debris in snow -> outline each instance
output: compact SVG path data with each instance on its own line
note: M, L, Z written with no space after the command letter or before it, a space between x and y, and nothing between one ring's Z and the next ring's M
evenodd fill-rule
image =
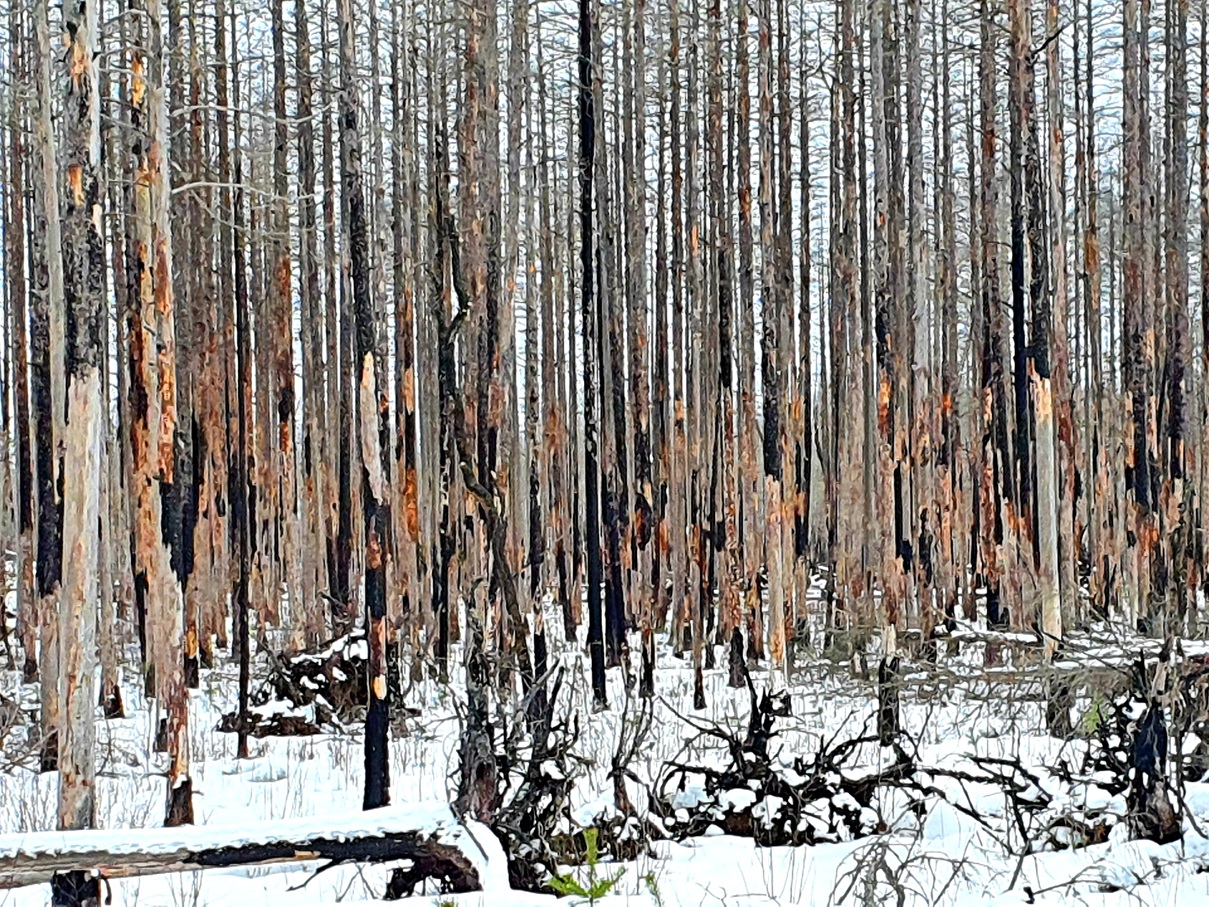
M356 630L313 650L292 655L270 656L270 672L262 686L252 694L248 718L249 733L256 737L312 735L359 719L367 704L367 676L368 650L363 631ZM392 693L392 709L396 717L417 717L419 713L402 705L405 691L401 682L396 648L388 646L388 680ZM235 733L239 727L238 713L228 713L222 719L218 730Z

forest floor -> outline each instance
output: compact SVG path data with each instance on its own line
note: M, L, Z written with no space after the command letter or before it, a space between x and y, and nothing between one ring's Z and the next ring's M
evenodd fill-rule
M1124 823L1115 827L1105 843L1056 851L1043 846L1038 816L1022 827L999 787L936 777L933 794L914 807L896 792L873 803L885 830L867 838L813 846L757 847L752 840L710 833L681 843L657 841L635 861L598 866L601 877L625 871L600 907L741 907L837 904L1209 904L1209 842L1199 829L1209 826L1209 783L1185 786L1184 841L1166 845L1128 840ZM191 698L192 769L197 823L251 828L270 820L358 813L362 794L362 742L357 728L308 737L253 739L251 759L235 759L235 735L215 731L222 715L236 707L236 673L226 666L206 671ZM989 679L973 646L932 672L909 670L904 682L902 725L918 764L956 770L978 757L1018 759L1052 798L1049 817L1064 809L1122 811L1124 802L1089 783L1075 789L1051 777L1051 767L1076 758L1081 742L1062 743L1043 734L1043 705L1006 671ZM316 875L317 863L146 876L112 883L113 904L182 906L271 904L277 907L375 902L385 891L388 868L337 866ZM699 730L707 722L739 730L747 726L749 691L729 689L724 664L705 673L707 710L693 711L691 665L660 649L652 731L630 768L641 783L629 787L640 813L647 801L644 788L670 759L705 764L726 761L720 741ZM105 829L152 827L161 822L164 797L163 757L152 752L152 718L135 677L127 675L125 719L98 722L98 824ZM419 711L391 741L391 797L396 806L451 802L456 784L459 686L426 681L411 686L406 704ZM821 740L860 736L875 724L876 689L822 658L802 656L788 687L793 705L769 751L785 767L793 757L816 751ZM609 671L611 710L592 711L586 660L577 648L553 653L568 670L565 706L583 716L574 753L584 769L573 790L570 816L586 828L611 813L613 800L608 768L622 725L633 718L619 671ZM5 742L13 760L0 775L0 834L53 828L57 780L19 757L22 728L16 727ZM405 904L513 907L578 903L508 890L501 852L485 847L494 864L481 894L415 896ZM47 885L0 892L0 906L46 904ZM3 693L36 711L37 691L7 672ZM853 764L870 770L894 760L890 750L865 744ZM768 684L767 671L752 672L757 690ZM1076 704L1076 718L1092 707L1084 696ZM588 869L574 866L568 872L582 878Z

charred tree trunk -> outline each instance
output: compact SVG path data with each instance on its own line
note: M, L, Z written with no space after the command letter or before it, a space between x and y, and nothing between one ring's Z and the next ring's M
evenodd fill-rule
M31 231L31 304L30 321L31 386L36 451L37 527L36 582L40 638L41 716L41 770L52 771L58 767L61 710L58 617L59 588L62 574L62 548L61 463L58 452L63 430L58 414L56 371L65 363L62 356L55 357L62 347L61 324L63 316L64 286L59 191L55 157L56 146L51 117L51 57L47 6L40 1L35 8L33 69L37 102L34 123L35 145L42 151L39 166L30 168L34 178Z
M149 0L145 8L147 25L145 52L136 61L135 71L146 75L133 89L142 124L134 198L136 241L134 258L137 293L131 301L130 344L131 446L137 508L134 568L145 590L148 654L148 686L163 713L163 733L156 734L169 758L166 825L189 824L193 819L189 770L188 703L184 675L184 601L172 557L181 547L180 522L164 518L167 494L175 479L176 387L176 356L171 234L169 224L170 187L167 154L168 119L159 0Z
M1000 627L1007 622L1000 596L1002 572L1001 556L1004 537L1003 504L1006 490L1011 487L1008 451L1007 406L1002 353L1003 325L997 233L998 201L996 164L995 83L995 28L987 0L980 5L981 37L979 72L981 91L980 121L981 137L978 259L981 279L980 298L981 336L979 342L982 427L979 462L979 572L986 589L986 612L988 623Z
M10 134L7 199L10 205L5 219L6 258L5 268L8 303L11 380L13 399L12 417L15 423L17 555L16 562L17 631L23 654L22 678L25 683L37 680L38 605L35 595L35 501L36 493L30 420L30 400L29 295L27 291L26 179L30 156L22 139L28 125L26 117L16 116ZM32 56L26 46L24 22L15 4L10 11L10 56L12 76L27 91L32 83L32 71L28 61Z
M67 430L64 440L63 521L64 583L58 618L62 642L59 683L64 708L59 746L60 780L58 822L61 829L91 828L95 823L95 704L96 630L98 611L103 440L107 418L103 407L102 370L105 328L103 286L105 255L101 231L103 201L98 74L94 59L98 26L96 6L83 0L75 0L63 6L63 25L71 62L64 88L63 194L64 204L62 243L65 309L67 318L66 347L62 352L67 378Z
M248 300L245 210L241 146L242 132L238 116L235 121L233 166L234 184L233 202L234 222L232 231L234 330L235 344L233 402L236 410L233 465L231 474L232 530L237 566L234 590L234 643L238 651L238 705L240 722L237 740L237 758L248 758L248 723L250 660L251 503L250 445L251 441L251 362ZM233 11L231 15L233 100L238 110L239 90L238 44L236 40ZM216 30L220 38L224 35L227 15L221 0Z
M386 553L389 547L390 514L380 440L376 322L371 295L369 249L362 172L359 85L356 63L355 25L351 0L341 0L339 7L341 89L340 106L340 139L342 184L345 196L346 232L349 249L356 337L356 355L360 370L358 391L364 516L366 629L370 654L368 677L370 695L366 721L364 810L389 805L389 689L386 673Z
M598 404L597 345L600 340L594 327L598 322L595 269L594 194L593 190L596 116L594 92L594 26L591 0L580 0L578 24L579 194L580 289L583 339L584 485L586 519L588 636L593 694L598 708L607 702L602 602L603 572L600 545L600 488Z

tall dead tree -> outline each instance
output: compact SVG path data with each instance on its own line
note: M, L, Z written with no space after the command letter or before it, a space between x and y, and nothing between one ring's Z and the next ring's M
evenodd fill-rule
M58 606L62 566L61 460L58 447L63 435L58 375L66 361L61 354L64 293L60 200L56 159L57 143L52 124L52 89L48 5L40 1L34 11L33 69L36 103L34 118L34 144L40 151L40 160L31 169L33 188L30 229L31 291L30 321L31 399L36 450L37 542L36 581L39 627L39 675L43 683L41 693L41 769L46 772L58 768L58 741L61 720L59 619Z
M66 324L65 368L68 394L63 477L63 556L64 580L58 618L61 642L60 677L45 681L58 683L64 707L59 748L60 783L58 819L62 829L91 828L95 823L95 706L96 628L99 609L101 486L103 479L103 438L107 422L102 393L102 361L106 336L103 299L104 243L101 234L104 193L102 189L99 80L95 59L98 23L96 4L84 0L74 0L63 6L64 39L69 48L64 93L64 122L62 152L63 204L62 247Z
M1032 410L1024 418L1035 427L1036 453L1023 454L1030 433L1018 427L1021 473L1030 468L1027 457L1035 456L1036 480L1021 484L1033 490L1033 500L1024 501L1025 513L1036 518L1036 533L1026 517L1016 525L1036 541L1027 547L1036 551L1040 624L1047 640L1046 649L1051 656L1062 634L1058 564L1058 500L1053 391L1051 381L1051 313L1048 252L1042 241L1045 215L1045 197L1041 192L1037 154L1031 12L1028 3L1013 1L1008 7L1011 42L1011 204L1013 312L1018 304L1023 308L1026 292L1031 305L1032 336L1026 361L1031 389Z
M762 279L760 296L762 321L761 371L763 402L764 515L767 520L767 532L764 538L764 552L769 602L769 653L774 665L785 667L785 623L783 557L783 476L781 343L779 337L784 316L782 294L777 273L777 251L774 219L775 171L773 132L773 104L772 9L771 0L761 0L759 12L759 111L760 185L759 196Z
M395 298L395 404L397 424L395 446L396 472L394 513L399 521L396 531L396 555L403 614L411 650L417 652L422 621L421 570L423 564L421 530L421 490L418 478L418 438L417 397L419 381L416 370L415 319L415 251L418 240L411 196L416 181L413 127L414 103L409 66L412 62L403 35L404 4L396 4L392 12L391 28L392 34L391 76L393 115L393 132L391 146L392 192L392 235L393 283ZM316 378L320 370L315 362Z
M988 0L980 0L980 48L979 61L981 150L979 168L978 259L981 286L979 312L980 330L979 343L980 403L982 436L978 466L979 501L977 519L979 546L978 571L986 588L986 613L988 622L996 627L1006 622L1000 594L1003 567L1001 562L1004 537L1004 499L1010 496L1011 483L1003 345L1004 332L998 247L998 175L996 171L996 30Z
M345 226L350 262L358 370L358 400L364 517L366 633L369 643L369 705L366 717L364 810L389 805L389 690L386 663L386 555L389 545L389 503L379 429L379 374L375 314L371 297L369 249L363 182L360 122L360 82L356 65L356 34L352 0L341 0L338 7L341 90L339 109L340 123L341 178L345 201Z
M17 539L16 574L17 633L23 653L22 677L25 682L33 682L38 675L37 654L38 619L34 585L35 555L34 521L35 495L30 416L29 293L27 284L26 187L29 156L23 139L30 120L14 111L9 138L5 225L5 268L11 368L10 381L13 401L11 415L15 445L15 508ZM26 24L15 4L10 10L9 35L9 57L15 96L28 98L33 86Z
M595 269L595 238L593 214L596 111L593 90L595 72L593 60L594 32L592 0L580 0L578 22L578 89L579 145L578 170L581 316L583 335L583 368L585 543L587 550L587 575L588 639L594 700L603 707L607 697L605 676L602 587L603 575L600 545L600 468L599 464L598 383L596 345L600 341L594 326L598 323Z
M1167 154L1164 182L1166 193L1166 213L1163 238L1165 285L1165 356L1157 427L1162 433L1160 460L1163 476L1159 490L1160 548L1156 568L1154 596L1161 602L1164 618L1173 629L1182 627L1189 611L1189 539L1187 440L1187 375L1190 356L1188 235L1187 42L1188 0L1173 0L1166 4L1167 89L1168 109L1165 121Z
M1124 0L1123 149L1123 198L1124 226L1123 297L1124 323L1122 346L1124 385L1130 401L1125 476L1126 493L1130 512L1134 582L1127 589L1127 607L1136 618L1152 627L1150 605L1151 558L1158 534L1152 490L1154 465L1152 421L1154 404L1152 386L1154 365L1153 292L1146 279L1150 271L1147 206L1149 146L1144 93L1146 42L1138 0Z
M293 329L294 303L292 282L287 103L287 80L283 0L271 0L271 15L273 58L273 116L274 120L273 183L274 203L270 221L271 237L272 274L268 284L266 335L262 340L271 356L272 405L265 407L272 412L272 458L268 500L278 546L274 559L281 565L273 572L282 575L288 589L289 625L293 646L302 645L308 604L304 592L300 551L301 537L296 480L294 334Z
M299 298L302 332L301 352L304 393L304 408L299 444L300 536L297 541L302 571L301 588L290 593L305 603L305 639L310 645L320 641L327 623L315 600L329 585L326 552L328 515L325 506L328 498L325 417L331 363L323 363L326 340L325 331L332 327L325 322L320 273L318 206L316 196L315 117L310 28L306 0L297 0L294 12L297 138L299 230Z
M163 732L157 731L157 740L170 759L165 824L187 824L193 821L191 780L189 774L188 697L184 674L184 600L172 558L181 545L179 521L163 520L165 491L175 480L176 386L176 358L168 152L168 116L163 58L162 9L159 0L149 0L144 8L146 27L143 49L134 56L132 98L138 111L137 156L132 216L135 230L131 279L138 288L131 296L128 312L132 467L136 504L134 582L145 590L149 688L163 714Z

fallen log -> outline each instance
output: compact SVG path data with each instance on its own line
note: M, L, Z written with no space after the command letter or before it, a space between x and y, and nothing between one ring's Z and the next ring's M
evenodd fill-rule
M51 882L56 904L78 904L63 892L96 890L100 880L193 870L324 860L328 866L344 863L411 862L410 877L416 881L434 879L445 893L481 891L487 857L468 824L458 821L446 803L375 810L363 813L262 823L255 826L215 826L29 833L0 835L0 890Z

